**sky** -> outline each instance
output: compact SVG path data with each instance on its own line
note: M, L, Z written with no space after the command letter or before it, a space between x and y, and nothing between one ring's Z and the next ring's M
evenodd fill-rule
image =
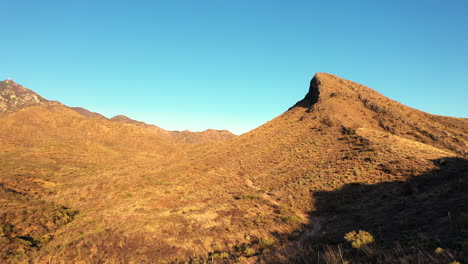
M468 1L407 1L346 1L208 0L98 1L0 0L0 80L10 78L50 100L57 100L69 106L79 106L111 117L120 114L170 130L182 130L201 131L209 128L224 129L240 134L259 126L285 111L307 93L310 80L316 72L328 72L370 87L387 96L404 104L434 114L468 118Z

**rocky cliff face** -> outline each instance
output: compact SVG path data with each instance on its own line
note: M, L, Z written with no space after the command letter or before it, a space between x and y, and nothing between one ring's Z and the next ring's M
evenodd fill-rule
M49 101L34 92L16 83L10 79L0 82L0 113L29 106L36 105Z

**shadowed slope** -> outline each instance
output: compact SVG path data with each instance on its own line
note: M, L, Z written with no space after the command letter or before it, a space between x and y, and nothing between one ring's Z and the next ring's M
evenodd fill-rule
M321 231L313 237L302 236L298 244L265 257L260 263L340 263L344 262L369 264L374 263L453 263L457 260L464 264L468 259L468 195L468 160L460 158L445 158L432 161L437 165L435 169L416 174L406 181L397 181L369 184L351 183L332 191L324 191L313 193L316 210L311 213L311 217L322 219ZM355 249L344 238L345 234L354 230L364 230L370 233L374 239L373 243Z

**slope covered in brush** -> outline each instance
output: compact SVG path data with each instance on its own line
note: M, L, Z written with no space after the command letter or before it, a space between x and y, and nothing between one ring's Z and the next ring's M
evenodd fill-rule
M342 198L356 195L339 191L353 185L378 186L369 193L387 192L385 186L410 181L415 177L437 170L441 165L437 160L455 160L466 155L468 124L466 119L436 116L407 107L389 99L369 88L329 74L315 74L306 97L277 118L241 136L233 137L226 132L208 131L198 135L187 132L171 132L121 116L108 119L78 111L56 103L27 107L0 118L0 154L2 182L8 186L27 186L25 179L38 183L35 197L53 205L58 204L78 214L52 231L53 239L34 248L25 256L37 262L46 261L52 256L59 262L106 262L167 262L217 260L228 262L240 261L294 248L297 241L336 241L347 230L335 228L345 218L344 228L360 228L359 220L352 210L360 203L341 203ZM436 214L424 216L439 218L443 208L459 204L462 192L438 206ZM372 204L373 195L361 206L378 215L374 219L385 221L382 212ZM211 144L190 144L205 140L207 134L211 142L220 137L220 142ZM413 216L415 210L399 210L401 218ZM13 250L6 252L6 259L16 257ZM330 192L333 202L322 198ZM427 183L427 190L434 191L435 186ZM373 225L361 225L366 228L375 229ZM333 235L321 237L322 231ZM390 229L381 231L388 235ZM459 216L464 209L455 213Z
M222 130L208 129L204 131L200 132L192 132L187 130L181 131L168 131L154 125L150 125L140 121L137 121L122 115L118 115L110 119L112 121L126 124L130 124L146 128L150 130L159 135L169 138L173 139L178 142L197 144L203 143L218 142L233 138L236 136L227 130Z

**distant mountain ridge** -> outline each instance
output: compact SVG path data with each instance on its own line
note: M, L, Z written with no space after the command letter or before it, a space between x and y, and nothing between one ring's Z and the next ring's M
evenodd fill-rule
M96 118L107 119L106 117L98 113L90 111L81 107L69 107L74 110L80 114L86 117L91 118Z
M178 141L186 143L197 144L202 143L217 142L229 139L236 136L227 130L215 130L211 129L201 132L179 131L169 131L154 125L150 125L143 122L134 120L122 115L119 115L109 119L101 114L87 110L81 107L68 107L56 101L50 101L44 98L33 91L22 86L16 83L13 80L9 79L4 81L0 81L0 113L8 114L21 109L33 106L61 105L70 109L87 118L93 118L112 121L117 123L133 125L147 129L160 136L166 137Z
M126 124L130 124L149 129L153 131L157 134L169 137L177 141L188 143L199 143L218 142L226 140L236 136L227 130L222 130L208 129L204 131L200 132L192 132L187 130L181 131L172 131L166 130L154 125L147 124L143 122L134 120L123 115L118 115L109 119L112 121Z

